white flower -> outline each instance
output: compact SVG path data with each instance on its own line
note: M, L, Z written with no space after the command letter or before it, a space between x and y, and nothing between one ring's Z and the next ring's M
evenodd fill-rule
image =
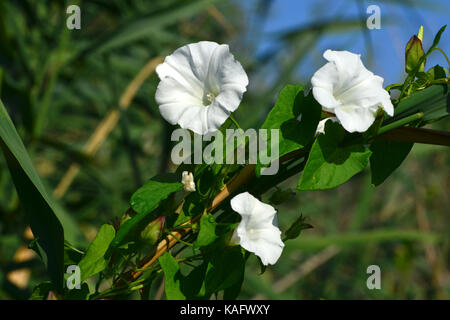
M231 205L232 209L240 214L242 219L232 235L231 242L239 244L245 249L256 254L261 260L264 265L275 264L282 252L284 245L280 237L281 233L277 226L276 212L273 207L260 201L247 192L236 195L231 201Z
M189 129L198 134L205 134L209 132L215 132L238 107L248 84L248 77L240 63L234 59L234 56L230 53L228 45L206 41L202 41L197 43L189 44L178 49L172 54L166 57L164 62L157 67L156 71L161 81L158 86L155 96L161 114L170 124L178 124L185 129Z
M394 110L388 93L383 87L383 83L384 79L374 74L370 71L366 69L361 60L359 55L346 51L337 51L327 50L323 55L329 62L315 72L311 80L313 88L313 94L315 98L324 108L327 111L335 113L336 117L345 129L350 132L365 132L375 120L375 113L381 105L388 115L393 116Z
M184 171L182 173L182 179L181 183L185 184L184 185L184 190L190 192L194 192L196 191L195 184L192 172Z

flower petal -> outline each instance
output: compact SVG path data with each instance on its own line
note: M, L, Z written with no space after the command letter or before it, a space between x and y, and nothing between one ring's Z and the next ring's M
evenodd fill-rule
M362 108L358 106L354 105L344 105L335 109L335 113L337 118L344 128L346 130L349 132L364 132L371 126L375 119L374 111L370 109L366 108Z
M162 117L171 124L173 125L177 124L180 119L187 109L189 109L197 106L178 102L174 102L176 103L169 103L163 104L159 106L159 110L160 112Z
M336 67L334 63L328 63L315 72L311 80L311 83L313 87L313 96L322 106L331 111L335 107L339 105L339 102L335 98L333 94L334 87L339 83L338 75Z
M224 44L217 47L213 53L209 62L207 79L206 80L206 89L219 94L224 86L230 85L243 94L246 90L249 81L246 73L241 64L237 61L229 50L229 46Z
M200 106L190 106L190 107L185 109L185 110L178 120L178 123L182 129L189 129L198 134L203 134L208 132L207 113L207 108Z
M323 53L324 58L331 62L335 65L337 72L339 81L335 84L334 89L334 93L335 97L341 93L363 81L369 77L373 75L373 73L366 69L361 60L359 54L355 54L347 51L340 51L326 50L324 54Z
M155 95L155 100L159 106L160 105L170 103L182 103L196 105L202 105L202 101L200 98L203 94L200 92L195 92L191 89L184 86L178 81L174 78L170 77L167 77L162 79L158 85Z
M157 75L162 79L166 77L171 77L178 80L182 84L186 86L191 86L194 90L201 89L203 92L204 84L208 71L209 64L214 51L220 46L217 43L208 41L202 41L200 42L186 45L175 50L174 53L166 57L163 63L156 68Z
M252 252L259 257L264 265L275 264L281 255L284 245L280 238L281 232L276 228L267 228L258 230L259 235L255 235L256 239L257 240L248 238L247 233L238 230L237 234L240 240L240 245L248 251Z
M245 192L239 194L232 198L230 202L232 209L242 215L243 214L249 215L253 210L254 207L256 203L257 202L253 200L257 199L250 194L251 193Z
M251 225L252 228L257 228L264 227L268 225L273 225L274 218L276 214L276 210L271 206L260 201L249 193L245 192L234 197L231 201L231 206L233 210L239 213L242 217L246 219L247 223Z
M388 92L382 88L383 78L376 76L371 76L340 94L339 97L340 102L344 105L350 104L357 105L364 108L376 108L382 104L382 101L390 100Z
M225 109L221 103L216 99L213 103L206 107L207 111L207 116L208 132L214 132L218 130L221 126L227 119L229 116L231 112Z
M216 51L221 45L215 42L207 41L200 41L200 42L187 45L190 53L190 66L194 74L201 82L205 82L208 72L211 60Z
M238 85L232 84L225 84L227 85L222 85L221 90L219 94L215 99L221 104L223 108L231 112L235 111L239 106L245 91L245 87L244 89Z
M203 92L203 84L194 74L192 70L189 66L189 59L187 51L188 51L187 47L183 47L178 49L171 55L166 57L163 63L156 67L156 71L160 79L162 80L165 78L172 78L176 80L179 84L188 90L201 96Z

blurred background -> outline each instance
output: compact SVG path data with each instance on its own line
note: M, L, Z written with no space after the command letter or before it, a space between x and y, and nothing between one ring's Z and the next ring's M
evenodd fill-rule
M48 191L52 193L74 230L81 229L81 236L73 242L81 248L94 238L99 226L122 214L128 207L129 198L135 189L157 173L174 169L170 162L170 134L173 128L160 117L154 97L158 79L154 71L155 66L175 49L188 43L207 40L230 44L231 50L247 71L250 79L249 89L236 116L243 128L258 127L272 106L280 87L288 83L301 83L308 87L312 74L325 63L322 54L328 48L359 53L368 68L385 79L385 86L404 80L404 47L409 38L424 25L424 48L429 47L438 28L449 22L450 4L445 0L391 0L379 1L347 0L249 0L243 1L139 0L44 1L40 0L0 1L0 96L12 118ZM329 191L299 192L278 208L281 230L286 229L301 213L314 228L304 231L298 239L289 241L279 262L260 276L257 259L250 258L240 299L448 299L450 293L449 252L449 150L443 147L415 145L411 153L398 171L378 188L372 188L368 171L363 172L341 187ZM35 285L46 279L42 263L27 247L32 240L3 156L0 156L0 299L27 299ZM81 9L81 30L68 30L66 7L77 3ZM369 290L366 285L368 265L378 265L381 269L381 290ZM378 5L381 11L381 29L369 30L366 25L368 5ZM437 63L446 66L445 58L436 51L427 61L427 68ZM441 49L450 54L450 29L441 38ZM294 190L299 177L294 177L282 186ZM433 127L450 130L450 121L444 120Z

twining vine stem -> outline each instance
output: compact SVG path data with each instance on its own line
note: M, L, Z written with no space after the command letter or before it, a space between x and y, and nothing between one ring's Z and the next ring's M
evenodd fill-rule
M146 271L152 270L151 265L157 261L157 259L170 249L185 235L192 230L192 225L199 221L203 213L181 225L177 231L173 231L166 237L159 242L155 252L145 257L137 264L138 268L124 274L116 284L119 287L125 284L134 283ZM407 142L432 144L450 146L450 134L447 132L420 128L391 126L387 125L384 130L379 129L381 134L375 138L380 139ZM245 184L250 182L255 176L255 164L249 164L240 170L221 190L213 199L211 205L205 212L211 213L232 194ZM281 163L294 159L300 159L306 156L309 150L304 149L295 150L279 158ZM287 172L290 177L302 169ZM183 201L176 211L179 213L183 205ZM420 119L421 115L413 115L415 119ZM405 124L403 120L401 125Z

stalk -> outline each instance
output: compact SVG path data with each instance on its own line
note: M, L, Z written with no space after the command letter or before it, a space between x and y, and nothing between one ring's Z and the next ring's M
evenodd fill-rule
M412 115L398 120L382 127L378 130L378 135L381 135L389 131L405 125L415 121L418 120L422 119L424 115L421 111L417 113Z

